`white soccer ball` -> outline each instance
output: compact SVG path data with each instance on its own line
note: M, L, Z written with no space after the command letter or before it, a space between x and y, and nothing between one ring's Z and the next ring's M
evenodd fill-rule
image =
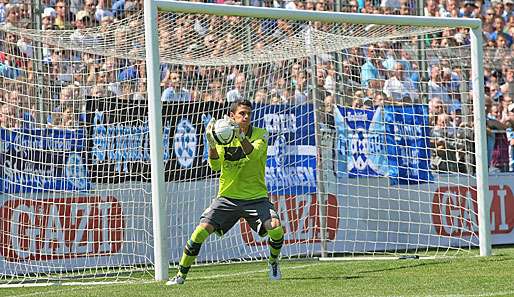
M215 140L219 145L225 145L231 143L235 136L234 130L232 126L228 121L224 119L220 119L215 122L214 126L213 133L212 133Z

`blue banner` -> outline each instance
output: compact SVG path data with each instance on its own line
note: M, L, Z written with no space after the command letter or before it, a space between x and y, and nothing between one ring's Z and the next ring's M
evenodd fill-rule
M427 182L432 180L432 176L430 172L430 146L429 137L430 133L428 121L428 109L426 105L407 105L405 106L386 106L384 109L387 153L389 165L389 175L392 184L409 184L414 183Z
M34 192L39 192L51 190L84 191L90 189L90 183L86 164L84 160L86 152L85 133L83 129L70 130L62 129L0 129L0 161L3 165L0 172L1 191L5 193Z
M337 176L361 177L374 176L386 176L388 172L385 142L385 129L381 109L374 110L360 109L356 109L338 106L335 110L334 118L337 134L336 148L337 156Z
M266 179L268 190L271 194L285 195L290 194L297 195L301 194L314 193L316 190L316 155L314 117L313 106L309 104L299 106L281 105L255 105L253 113L253 125L266 129L269 133L267 166L266 169Z
M87 143L89 173L90 171L92 183L119 183L129 181L148 181L151 177L150 150L150 138L148 122L148 107L146 101L139 102L123 100L87 100L87 109L96 111L87 115L89 141ZM192 102L187 104L163 103L162 110L162 141L165 181L187 181L204 178L213 174L210 169L207 162L207 145L205 136L206 126L211 118L221 119L224 114L228 114L229 105L212 102Z

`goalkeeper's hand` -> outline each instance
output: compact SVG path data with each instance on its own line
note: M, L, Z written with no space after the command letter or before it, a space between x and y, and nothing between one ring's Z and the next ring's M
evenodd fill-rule
M242 131L241 130L239 126L235 121L235 120L230 117L226 115L225 114L224 119L228 122L229 122L233 129L235 135L241 143L246 137L246 136L244 132Z
M216 146L216 142L214 138L213 133L214 125L216 121L216 120L213 116L209 122L206 129L206 135L208 144L210 148L214 149Z

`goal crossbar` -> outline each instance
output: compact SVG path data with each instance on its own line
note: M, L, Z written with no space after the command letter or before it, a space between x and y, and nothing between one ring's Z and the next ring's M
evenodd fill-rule
M204 14L222 16L233 16L290 20L335 23L369 24L384 25L415 26L456 28L461 27L466 27L472 29L480 29L482 23L480 19L451 18L441 18L417 16L377 15L369 14L347 13L340 12L318 11L293 10L274 8L269 8L227 5L165 0L156 0L154 3L159 11L181 13Z

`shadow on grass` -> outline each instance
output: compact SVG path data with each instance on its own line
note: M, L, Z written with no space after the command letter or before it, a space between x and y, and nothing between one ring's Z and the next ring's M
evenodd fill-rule
M288 280L292 281L297 280L349 280L356 279L365 278L369 277L368 274L380 273L381 272L396 271L417 268L422 267L426 267L438 265L447 264L446 262L424 262L422 263L414 263L406 265L402 265L398 266L379 269L367 270L360 271L351 273L353 275L342 275L338 276L330 275L319 275L319 274L308 277L309 276L293 277L285 277L284 280Z
M445 261L443 262L424 262L414 263L412 262L408 265L402 265L394 267L390 267L386 268L369 270L364 270L357 273L359 274L364 274L381 272L394 271L408 269L424 267L429 267L437 265L445 265L450 263ZM414 260L404 260L407 261L416 261Z
M359 279L363 277L355 275L350 275L348 276L322 276L302 277L284 277L283 280L286 281L301 281L312 280L316 280L331 281L329 280L338 281L344 280Z

